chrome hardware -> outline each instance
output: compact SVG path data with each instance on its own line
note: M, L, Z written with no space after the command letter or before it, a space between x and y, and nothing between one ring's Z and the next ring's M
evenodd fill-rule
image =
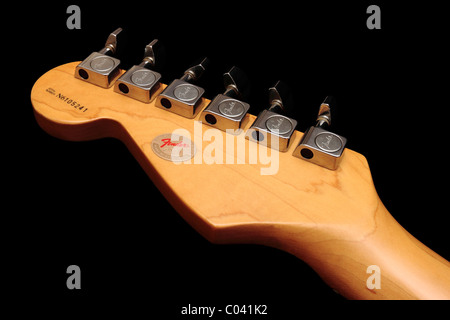
M290 91L284 83L279 80L275 85L269 89L269 101L270 107L260 113L255 121L250 128L247 137L251 140L275 149L281 151L285 151L288 149L291 138L297 125L297 121L282 114L285 113L288 106L292 105L292 95Z
M331 97L327 97L321 105L320 107L315 126L310 127L303 136L299 144L294 151L293 155L299 158L327 168L331 170L335 170L337 169L342 158L347 140L346 138L326 130L331 124L331 110L335 100Z
M149 103L154 98L154 93L156 92L160 85L159 81L161 77L161 74L152 70L155 66L156 62L160 60L159 56L162 49L161 45L156 38L145 47L145 52L143 60L139 65L135 65L131 68L118 79L115 84L114 89L115 92L123 94L145 103Z
M90 55L76 67L75 73L75 77L104 88L109 88L119 75L121 70L119 68L120 60L111 56L116 53L117 47L117 36L122 30L120 27L113 32L108 37L104 48L97 52L94 52Z
M201 117L203 122L222 130L230 129L237 130L240 128L242 121L251 106L237 98L241 99L248 95L249 91L249 82L247 77L242 70L234 66L228 72L223 75L224 80L225 92L216 96L210 104L203 111Z
M198 63L186 70L180 79L176 79L168 86L167 86L157 98L156 103L157 107L162 108L188 118L193 118L196 113L196 109L200 103L201 98L205 91L203 88L189 83L192 81L196 81L201 77L209 63L209 58L204 58Z

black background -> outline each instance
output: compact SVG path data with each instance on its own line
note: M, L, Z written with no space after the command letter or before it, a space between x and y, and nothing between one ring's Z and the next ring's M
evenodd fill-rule
M349 138L348 147L367 156L378 193L388 209L401 225L431 249L448 259L448 158L447 110L448 71L446 26L440 14L445 8L430 3L417 5L406 2L395 6L387 2L306 3L293 1L257 2L161 2L123 2L77 3L81 9L81 30L68 30L66 24L68 2L16 4L6 8L3 17L13 19L5 30L5 67L3 139L8 150L5 154L4 181L7 187L4 211L6 232L5 247L10 256L4 262L13 272L7 278L13 282L15 290L11 296L21 301L35 301L39 310L57 313L61 306L66 314L92 307L100 312L137 312L160 319L180 317L181 307L189 305L223 307L228 304L267 304L272 319L302 318L308 310L316 314L355 314L375 307L346 301L327 287L307 265L287 253L256 245L212 245L199 235L172 209L122 143L113 139L85 142L61 141L46 134L35 122L29 97L33 83L49 69L68 62L82 60L93 51L101 49L108 34L118 27L125 29L119 40L119 56L125 69L139 62L146 44L156 37L166 46L166 65L161 71L164 84L179 76L197 58L208 56L213 64L201 83L210 99L223 90L221 75L235 64L244 70L251 79L252 91L248 101L254 114L267 105L267 89L280 78L294 90L295 106L292 114L299 122L298 130L303 131L314 122L318 106L326 95L335 95L338 105L333 116L333 131ZM66 289L66 268L73 263L81 267L82 290ZM368 30L366 9L372 3L381 7L381 30Z

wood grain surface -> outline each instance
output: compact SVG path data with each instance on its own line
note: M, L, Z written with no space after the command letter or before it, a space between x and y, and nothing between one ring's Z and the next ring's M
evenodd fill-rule
M372 181L370 170L365 156L346 148L340 167L335 172L291 156L303 133L296 130L288 152L278 152L245 140L245 158L239 158L237 152L215 149L215 157L232 160L227 164L207 164L202 157L210 142L204 140L203 133L211 127L199 123L200 111L194 119L188 119L155 107L153 102L146 104L113 92L113 88L104 89L74 78L73 73L78 61L54 68L42 76L32 88L31 98L38 124L48 133L62 139L80 141L108 137L114 137L123 141L153 182L185 220L212 243L249 243L262 244L290 252L310 265L330 286L349 299L450 299L450 264L418 241L398 224L385 208L378 196ZM151 141L159 135L181 130L190 135L198 150L193 160L188 163L177 164L160 158L151 149ZM258 148L279 160L276 174L262 175L260 170L269 166L264 163L250 163L248 156L254 152ZM381 289L368 289L366 282L368 277L367 268L375 264L381 269ZM256 117L247 115L242 136ZM218 130L216 139L227 139L227 133ZM210 101L204 98L199 109L205 108Z

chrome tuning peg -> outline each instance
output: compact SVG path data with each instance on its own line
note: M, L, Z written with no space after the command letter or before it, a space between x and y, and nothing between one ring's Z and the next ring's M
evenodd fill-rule
M318 115L315 126L310 127L303 136L299 144L294 151L293 155L301 159L303 159L332 170L336 170L338 167L343 155L347 139L341 136L327 130L331 124L331 111L332 107L335 103L334 98L328 96L320 106Z
M223 75L224 80L225 92L216 96L210 104L202 111L201 119L208 124L224 131L227 129L231 129L236 130L240 128L242 121L251 106L241 100L249 94L249 80L243 71L237 67L233 66L228 72Z
M183 76L179 79L175 79L170 85L165 88L157 98L156 103L157 107L168 110L175 113L188 118L193 118L197 107L200 103L201 98L205 91L204 89L191 83L191 82L196 81L201 77L209 64L209 58L204 58L185 71Z
M116 53L117 45L117 36L122 30L120 27L113 32L108 37L104 48L97 52L94 52L90 55L76 67L75 73L75 77L104 88L109 88L114 81L120 74L119 66L120 60L111 56Z
M283 114L292 106L293 102L292 94L288 86L279 80L274 86L269 89L269 101L270 107L260 112L257 118L250 128L247 137L251 140L280 151L287 151L293 133L297 125L297 121L284 115Z
M123 94L145 103L149 103L154 98L154 94L158 89L160 84L161 74L152 70L160 59L162 54L163 48L160 42L156 39L155 39L145 47L145 52L143 60L139 65L135 65L131 68L118 79L115 84L114 89L115 92Z

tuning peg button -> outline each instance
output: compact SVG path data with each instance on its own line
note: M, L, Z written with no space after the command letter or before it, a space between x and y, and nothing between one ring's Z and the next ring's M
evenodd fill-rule
M119 63L120 65L120 60L112 56L116 52L117 46L117 36L122 30L120 27L113 32L108 37L104 48L97 52L94 52L90 55L76 67L74 76L77 78L99 86L108 89L120 74Z
M175 113L188 118L192 118L196 115L196 110L205 91L204 89L191 83L193 81L197 81L202 75L206 69L209 63L209 58L204 58L185 71L183 76L179 79L175 79L170 85L165 88L157 98L156 103L157 107L168 110Z
M293 134L297 125L297 121L282 114L286 112L287 107L286 102L291 105L292 101L292 94L288 87L283 82L279 81L269 89L269 102L270 106L268 109L261 111L257 118L250 128L247 137L251 140L280 151L287 151Z
M159 56L163 46L155 39L146 46L143 60L139 65L135 65L131 68L118 79L115 84L114 89L115 92L123 94L145 103L149 103L154 98L154 94L160 86L159 80L161 79L161 74L150 69L155 67L156 62L160 60Z
M208 124L224 131L227 129L239 130L243 119L247 113L251 105L237 99L239 98L243 98L248 94L249 82L247 77L243 71L236 67L232 67L228 72L223 75L224 79L225 92L216 96L210 104L202 111L201 119Z
M331 110L335 100L331 97L327 97L320 107L315 126L310 127L303 136L299 144L294 151L293 155L297 157L332 170L336 170L341 162L347 140L346 138L336 134L327 130L331 123Z

